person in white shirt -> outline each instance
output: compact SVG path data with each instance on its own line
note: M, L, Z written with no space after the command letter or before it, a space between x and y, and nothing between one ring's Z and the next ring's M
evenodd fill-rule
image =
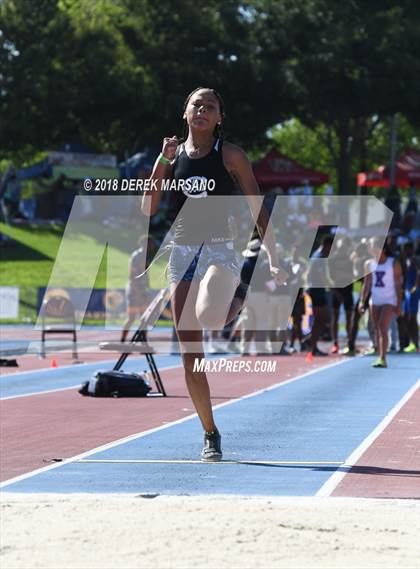
M394 314L401 316L402 286L402 269L399 261L388 254L387 248L382 248L383 239L379 238L372 238L369 244L371 254L379 261L371 260L366 261L365 268L369 272L364 281L359 311L364 312L364 305L370 291L371 294L370 308L376 339L376 345L380 356L372 365L376 368L387 368L386 356L388 345L388 337L391 321Z

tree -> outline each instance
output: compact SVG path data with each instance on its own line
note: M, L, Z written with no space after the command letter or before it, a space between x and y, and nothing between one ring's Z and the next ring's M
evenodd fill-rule
M279 81L286 80L290 94L289 109L304 125L317 132L328 149L336 170L339 193L346 194L352 190L351 171L353 160L362 155L367 142L382 119L398 112L410 117L420 119L419 95L420 89L420 15L417 2L408 0L397 5L390 1L364 0L351 0L345 3L332 0L306 0L296 3L291 0L272 1L259 0L248 3L255 23L255 35L261 39L259 43L259 58L263 61L278 55L278 64L273 67L273 73L278 75ZM289 56L284 62L284 35L286 29L289 42Z
M335 188L337 185L337 172L328 147L324 142L326 135L326 127L322 124L313 129L303 125L299 119L295 118L276 126L271 129L269 135L281 152L294 159L306 166L323 171L329 174L331 183ZM358 172L371 170L383 164L388 165L390 150L390 120L384 120L377 122L374 117L371 121L376 124L369 138L365 138L363 150L359 156L355 156L351 163L350 172L351 181L355 181ZM397 157L402 154L408 148L420 148L420 138L416 129L405 117L399 115L397 134ZM338 147L337 140L333 140L333 144Z
M181 134L183 101L187 93L199 85L214 86L224 96L227 111L226 137L254 152L267 144L267 130L296 116L302 125L310 129L328 150L340 193L350 192L354 164L366 162L368 143L377 128L397 112L415 124L420 125L420 17L415 0L405 0L397 5L389 0L351 0L343 4L332 0L228 0L209 0L205 3L188 0L177 3L134 0L4 0L0 4L0 149L4 157L18 159L29 158L38 151L61 146L64 142L79 141L97 151L116 153L119 158L160 142L164 134Z
M315 129L311 129L303 124L296 117L272 128L269 133L270 138L275 144L279 151L307 167L322 171L328 174L330 178L330 183L335 187L337 184L335 167L330 154L329 150L322 140L325 135L325 127L321 125Z
M81 141L95 149L106 149L109 136L119 119L119 109L129 106L133 91L127 81L130 56L124 52L123 46L110 27L106 28L107 18L102 19L103 25L89 29L87 33L80 33L72 19L71 3L44 0L38 9L34 9L34 3L28 0L7 0L0 7L0 26L4 39L1 53L5 54L5 46L9 46L4 71L1 78L0 105L1 124L0 137L0 147L10 154L17 154L22 158L32 154L38 149L52 148L69 141ZM102 2L102 16L106 15L106 8L111 10L111 2Z
M162 137L170 133L181 134L183 101L187 93L199 85L215 86L226 99L227 115L227 135L234 133L235 140L243 145L256 144L263 139L267 128L284 116L268 99L266 90L261 88L267 79L267 69L256 65L248 38L251 24L240 10L240 2L209 0L205 5L189 0L177 4L153 2L149 0L44 0L36 11L31 0L5 0L0 6L0 28L4 37L0 52L0 60L6 60L0 88L0 147L7 155L25 158L40 149L53 148L73 140L81 142L95 150L115 152L121 158L150 144L159 144Z

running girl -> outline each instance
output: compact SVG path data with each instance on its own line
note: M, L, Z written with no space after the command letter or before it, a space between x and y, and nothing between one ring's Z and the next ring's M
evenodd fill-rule
M266 214L260 213L261 203L260 192L247 156L241 148L222 140L222 126L224 118L224 106L221 96L213 89L199 87L188 95L183 108L184 130L184 140L179 142L176 136L164 138L161 153L154 166L151 178L156 180L161 190L164 179L174 178L183 191L174 191L172 197L176 211L181 212L176 221L174 241L169 263L173 316L181 350L187 387L204 429L204 447L200 457L205 461L218 461L222 459L221 437L214 420L208 382L205 373L194 371L194 359L204 357L202 342L204 329L219 330L236 316L243 303L244 293L240 283L240 265L234 250L229 223L229 212L221 209L218 200L212 197L233 195L235 188L234 180L246 196L254 219L267 247L271 273L278 284L284 284L287 275L279 266L274 235ZM143 194L142 211L147 215L153 215L157 210L162 191ZM185 180L215 180L215 186L200 192L199 188L190 193L186 189ZM191 206L194 215L184 215L185 205ZM188 267L185 272L186 258Z
M378 262L372 260L366 262L365 268L371 272L365 278L363 286L359 311L363 313L366 300L371 291L371 299L370 304L372 320L375 332L376 342L377 349L379 353L379 357L372 365L377 368L387 368L386 356L388 347L388 337L391 321L394 314L401 316L402 284L402 269L399 261L388 255L386 248L381 249L382 239L373 237L370 241L370 252L375 258L379 258Z

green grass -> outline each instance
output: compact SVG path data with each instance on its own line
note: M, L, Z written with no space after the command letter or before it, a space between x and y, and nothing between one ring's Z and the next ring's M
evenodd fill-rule
M107 283L107 257L104 253L104 243L107 237L106 228L102 229L96 225L94 235L87 224L75 229L63 243L64 226L47 224L11 225L0 223L0 232L10 237L13 241L0 248L0 286L18 286L20 290L20 307L19 320L33 321L36 316L37 289L48 285L50 276L54 276L54 286L106 288L107 284L111 288L125 288L128 276L128 263L129 255L136 246L132 239L133 232L123 229L118 231L116 242L108 246L108 253L113 269L108 272L109 282ZM149 275L151 288L161 288L166 286L163 274L167 259L164 257L152 265ZM61 245L60 256L64 255L65 260L57 274L57 265L53 267ZM17 320L2 320L3 324Z
M63 228L59 226L44 226L34 225L22 227L10 226L0 222L0 232L12 238L13 242L2 247L0 251L1 268L0 273L0 286L38 287L46 286L62 237Z
M64 233L64 227L59 225L47 225L9 226L0 222L0 231L13 239L13 245L2 247L0 251L1 268L0 273L0 286L41 287L47 286ZM73 233L68 241L70 250L66 270L63 271L63 281L60 286L86 286L87 271L93 262L97 263L99 257L103 251L103 240L106 235L93 236L82 231L78 233ZM126 284L128 273L128 256L134 248L129 240L131 233L120 231L121 240L118 246L109 247L109 254L112 258L113 266L110 282L111 287L123 288ZM150 282L151 288L160 288L166 284L162 277L166 263L166 259L160 259L150 268ZM107 268L106 256L102 254L102 258L93 288L105 288L106 284Z

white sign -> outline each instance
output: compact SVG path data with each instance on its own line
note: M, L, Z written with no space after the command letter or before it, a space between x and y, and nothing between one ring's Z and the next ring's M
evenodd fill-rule
M19 312L19 287L7 286L0 286L0 319L13 318L18 318Z

